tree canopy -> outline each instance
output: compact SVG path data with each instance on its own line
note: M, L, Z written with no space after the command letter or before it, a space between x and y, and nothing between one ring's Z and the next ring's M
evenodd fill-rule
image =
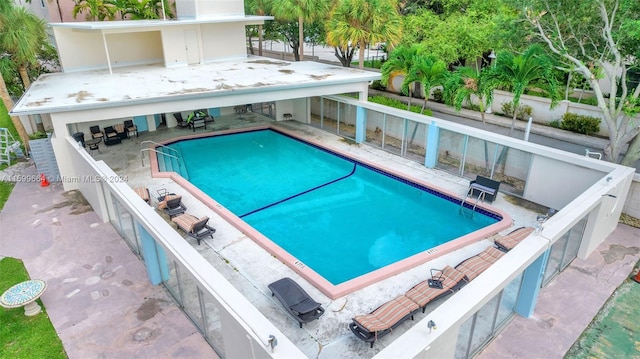
M562 70L581 74L590 86L597 101L597 105L602 111L605 122L609 130L609 143L605 150L605 159L616 162L628 144L628 149L621 160L621 164L632 165L640 158L640 120L637 115L640 111L640 83L629 82L631 72L638 69L640 64L640 36L640 3L636 0L569 0L565 1L535 0L509 0L514 7L521 10L521 24L525 24L530 32L529 39L541 43L562 62ZM604 76L599 75L602 70Z
M359 67L363 69L365 49L370 43L384 42L389 46L395 46L401 39L402 24L401 19L397 11L397 0L336 0L325 24L327 34L326 41L329 45L343 49L353 46L358 46L359 52Z

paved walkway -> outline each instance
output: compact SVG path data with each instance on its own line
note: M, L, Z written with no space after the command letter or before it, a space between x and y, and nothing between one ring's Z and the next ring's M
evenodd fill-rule
M48 287L41 299L54 327L62 341L69 358L214 358L218 357L192 323L178 307L162 286L152 286L147 279L144 265L132 252L110 224L101 222L96 214L77 191L64 192L60 183L41 188L38 183L17 183L0 216L0 256L18 258L23 261L31 278L47 280ZM22 172L35 176L35 165Z
M504 329L476 358L480 359L523 358L542 358L547 359L562 358L586 328L607 300L621 283L628 278L635 265L640 259L640 229L619 224L612 234L585 260L577 259L547 286L541 290L533 316L529 318L517 316Z

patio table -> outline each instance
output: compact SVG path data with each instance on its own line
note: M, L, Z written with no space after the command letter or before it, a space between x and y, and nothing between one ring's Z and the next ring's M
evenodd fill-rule
M35 301L43 294L47 287L46 281L37 279L33 280L30 280L19 283L6 290L0 297L0 305L6 308L16 308L24 306L25 314L27 316L33 316L41 312L41 308Z

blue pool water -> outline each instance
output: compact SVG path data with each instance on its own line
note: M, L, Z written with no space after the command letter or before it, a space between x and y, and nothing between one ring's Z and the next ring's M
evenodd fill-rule
M336 285L452 240L499 221L500 217L487 213L477 213L473 216L461 215L459 202L431 190L384 173L378 170L271 130L262 130L236 134L181 141L169 145L181 153L189 174L189 181L330 282Z

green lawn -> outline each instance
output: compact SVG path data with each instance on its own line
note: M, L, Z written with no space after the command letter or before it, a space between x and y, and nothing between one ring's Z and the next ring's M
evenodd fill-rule
M621 285L603 307L585 331L567 353L565 359L609 358L623 358L636 359L640 358L640 306L638 302L640 295L640 284L628 279Z
M0 128L7 128L15 140L20 141L20 139L14 125L13 124L4 104L1 100L0 102ZM5 164L0 164L0 171L8 166ZM2 207L0 204L0 210ZM23 148L24 151L24 145ZM1 192L0 195L1 197Z
M24 316L24 308L6 309L0 307L0 358L26 359L37 358L47 358L54 359L67 357L62 344L45 310L39 314L31 317ZM30 279L22 261L12 258L3 258L0 262L0 293L20 282ZM40 299L38 303L42 306Z

